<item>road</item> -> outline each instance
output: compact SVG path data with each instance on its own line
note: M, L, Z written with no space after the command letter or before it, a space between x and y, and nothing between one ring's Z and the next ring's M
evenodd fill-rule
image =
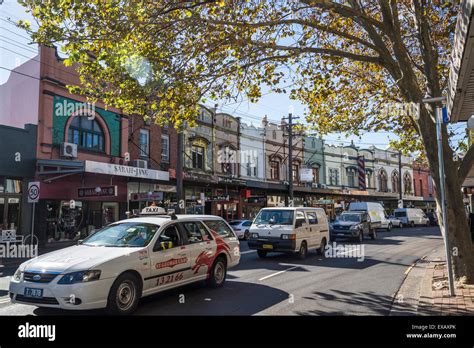
M136 315L388 315L394 296L400 287L408 270L415 261L443 246L438 227L417 227L413 228L394 229L390 232L379 231L377 240L364 240L364 261L356 258L340 257L351 255L339 253L339 257L321 257L312 251L304 262L291 255L273 253L261 260L254 251L248 249L245 241L241 243L242 258L240 264L229 271L226 284L221 289L210 289L199 283L167 291L141 300ZM69 312L61 310L40 308L26 305L12 304L5 295L8 287L8 276L0 277L0 315L90 315L95 313L102 314L102 311ZM12 274L14 270L5 269L4 275Z

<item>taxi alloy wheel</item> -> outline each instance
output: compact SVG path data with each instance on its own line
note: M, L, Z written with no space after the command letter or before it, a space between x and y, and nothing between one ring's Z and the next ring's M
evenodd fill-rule
M209 281L209 285L214 288L216 288L221 287L224 283L226 278L227 268L226 262L224 258L223 257L219 257L215 262L212 268Z
M129 273L125 273L118 277L112 286L108 299L107 310L109 313L123 315L131 314L137 308L141 291L137 277Z

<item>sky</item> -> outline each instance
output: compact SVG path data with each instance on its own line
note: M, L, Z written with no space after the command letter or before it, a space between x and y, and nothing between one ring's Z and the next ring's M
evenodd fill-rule
M24 12L24 8L14 0L4 0L2 4L0 0L0 84L2 84L7 80L11 70L22 64L27 60L33 58L37 53L37 45L31 44L27 33L13 25L9 20L16 21L23 19L29 20L33 28L37 27L31 16ZM288 95L273 93L265 93L265 90L262 97L257 103L251 103L248 101L229 103L225 105L218 105L218 111L227 113L241 117L241 120L249 124L259 125L265 115L271 121L279 121L282 116L287 116L290 111L295 116L300 116L302 121L305 108L302 104L289 99ZM360 136L355 136L333 133L323 137L327 143L333 145L348 145L353 141L355 145L364 148L374 145L379 148L386 149L390 139L397 139L397 136L392 133L386 132L369 132Z

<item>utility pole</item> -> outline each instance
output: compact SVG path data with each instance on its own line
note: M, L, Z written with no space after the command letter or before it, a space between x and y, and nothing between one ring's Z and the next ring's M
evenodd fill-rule
M446 102L446 97L435 97L431 98L422 99L422 102L437 104L434 105L436 126L439 170L439 184L441 204L442 222L443 233L445 248L446 262L448 274L448 278L449 296L455 296L454 285L454 280L452 267L451 256L448 234L447 209L446 205L444 161L442 143L442 113L441 109L438 105L442 102Z
M289 147L288 160L288 183L289 199L288 206L294 206L294 201L293 178L293 125L293 121L300 117L294 117L292 113L289 113L287 118L282 119L288 119L288 143Z
M293 170L292 172L293 166L293 128L292 130L293 124L293 118L292 113L289 113L288 120L288 142L289 146L288 163L289 161L288 170L289 192L289 206L294 206L293 180Z
M185 206L185 202L183 192L183 163L184 151L183 146L184 140L183 142L184 135L182 130L180 128L177 135L177 150L178 148L177 154L176 177L176 189L177 207L178 205L177 213L179 214L183 213Z
M398 152L398 156L399 164L398 162L399 168L399 198L402 203L403 201L402 183L402 154L400 150Z

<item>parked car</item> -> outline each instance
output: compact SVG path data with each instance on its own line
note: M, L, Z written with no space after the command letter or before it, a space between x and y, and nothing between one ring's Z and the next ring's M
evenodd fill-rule
M428 218L431 226L439 226L438 218L435 212L429 212L425 214Z
M232 228L239 239L241 239L248 240L250 232L249 231L252 224L252 221L248 220L233 220L229 222L229 224Z
M385 229L390 232L392 225L390 221L387 217L385 210L381 203L375 202L352 202L349 206L349 211L361 211L365 212L370 216L371 224L371 228Z
M371 227L370 216L365 212L352 211L348 211L340 214L332 225L331 230L331 240L341 239L353 239L362 244L364 237L369 237L372 239L376 239L376 229Z
M240 259L239 242L230 226L221 217L206 215L167 215L161 213L159 207L147 207L142 212L143 216L115 222L94 233L77 245L48 253L22 263L11 279L9 287L9 294L12 302L45 307L80 310L85 309L105 308L113 314L130 314L136 309L140 298L183 285L204 280L212 287L221 287L226 279L227 269L238 264Z
M413 227L417 225L429 226L430 222L429 218L425 214L421 209L417 208L398 208L394 210L394 216L400 220L403 226L408 226Z
M319 254L323 254L327 243L329 240L329 229L327 217L325 212L322 208L277 207L275 208L262 208L251 225L250 232L250 237L248 241L248 245L250 249L257 250L259 257L264 258L268 252L281 252L296 253L301 259L305 259L309 250L316 250Z
M401 223L400 219L399 219L396 217L392 215L388 217L390 218L389 219L392 225L392 227L398 227L398 228L402 227L402 223Z

